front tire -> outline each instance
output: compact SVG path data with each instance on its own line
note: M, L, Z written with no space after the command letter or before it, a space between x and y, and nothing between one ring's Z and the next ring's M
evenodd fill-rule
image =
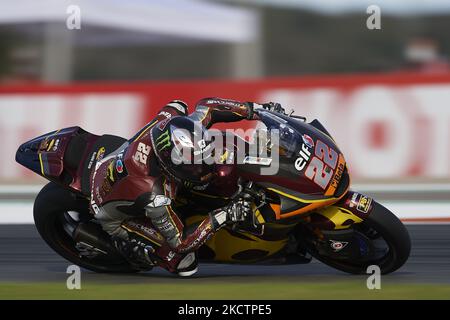
M91 218L88 209L88 202L84 199L78 198L76 194L62 187L55 183L49 182L39 193L34 204L34 219L37 230L42 238L53 250L66 259L79 266L95 272L104 273L133 273L138 271L133 269L125 259L119 259L106 256L91 258L80 256L80 253L76 247L76 243L64 227L64 219L68 216L67 212L74 211L80 213L86 220Z
M411 249L411 242L409 234L406 228L403 224L393 213L383 206L374 201L373 209L369 216L362 222L353 226L356 231L363 232L366 230L371 230L376 232L378 236L382 238L388 247L388 251L383 257L365 261L339 260L326 255L320 254L314 241L310 241L315 237L310 231L303 227L298 233L301 239L302 246L314 257L318 260L334 268L348 273L357 274L365 274L369 265L378 265L382 274L386 274L391 273L403 266L409 257Z

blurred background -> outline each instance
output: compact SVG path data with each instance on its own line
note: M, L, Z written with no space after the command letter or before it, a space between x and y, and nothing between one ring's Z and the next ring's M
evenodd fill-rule
M0 192L3 205L10 205L2 219L8 222L31 222L30 212L19 215L13 211L20 210L9 200L23 199L28 207L44 180L20 167L14 160L15 151L22 142L58 128L77 125L97 134L109 133L130 137L154 116L158 109L171 99L182 99L192 105L200 98L211 96L258 102L276 101L310 119L318 118L336 139L350 165L356 188L383 199L405 220L450 221L449 195L450 191L450 36L450 2L445 0L381 0L377 1L353 0L111 0L0 0L0 137L3 159L0 169ZM379 6L380 29L370 29L367 22L374 13L367 8L371 5Z

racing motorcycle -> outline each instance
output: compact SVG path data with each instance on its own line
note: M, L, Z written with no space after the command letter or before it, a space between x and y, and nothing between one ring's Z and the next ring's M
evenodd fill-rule
M350 189L350 177L346 161L331 135L317 119L308 123L304 117L261 109L256 111L267 132L278 130L278 141L266 141L265 146L269 151L278 150L278 173L270 175L260 174L271 162L272 158L246 155L241 163L234 161L217 164L219 176L212 184L202 188L182 188L174 202L175 209L188 229L199 223L207 213L216 208L222 207L243 193L251 198L253 215L241 223L223 228L204 244L198 252L199 260L205 262L265 265L309 263L313 257L331 267L352 274L366 273L368 266L377 265L383 274L391 273L401 267L409 257L411 245L409 234L400 220L391 212L372 198ZM97 136L78 127L71 127L55 131L30 140L19 147L16 156L17 162L50 181L38 194L34 204L34 219L38 232L50 247L60 255L75 264L96 272L128 273L138 271L120 255L113 245L109 235L103 231L89 210L90 196L90 173L100 156L107 156L125 143L126 139L111 135ZM225 154L233 155L244 142L245 155L251 142L236 137L232 150L226 150ZM158 236L157 232L146 220L145 229Z

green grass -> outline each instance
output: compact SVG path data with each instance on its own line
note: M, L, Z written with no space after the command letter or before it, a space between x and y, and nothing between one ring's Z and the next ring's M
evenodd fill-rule
M257 282L234 281L178 281L163 283L129 284L119 284L88 282L82 282L82 290L67 290L65 283L0 283L0 299L192 299L325 299L450 299L450 285L412 284L397 284L393 283L383 284L380 290L368 290L364 281L312 282L291 281L284 279L277 281L267 281L262 280Z

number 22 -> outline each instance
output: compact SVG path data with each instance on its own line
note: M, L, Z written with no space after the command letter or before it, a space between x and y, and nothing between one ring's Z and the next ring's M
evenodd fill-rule
M317 140L316 144L315 153L315 157L311 161L308 167L305 172L305 176L312 180L323 189L326 189L332 177L337 164L338 154L333 149L329 148L326 144L319 140Z
M145 165L147 161L148 156L150 152L150 146L147 145L141 142L142 143L139 143L137 150L134 156L134 158L136 161L141 163Z

